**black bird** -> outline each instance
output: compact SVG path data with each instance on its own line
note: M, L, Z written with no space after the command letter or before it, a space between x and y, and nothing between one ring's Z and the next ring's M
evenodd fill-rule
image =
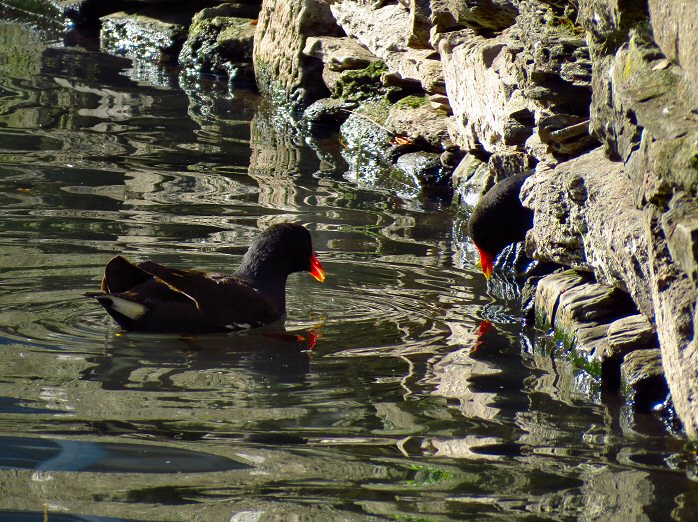
M493 186L479 201L472 213L468 225L468 233L478 249L481 259L481 267L485 277L489 280L492 274L494 262L498 255L507 245L524 240L527 231L533 226L533 211L523 206L519 198L520 190L525 181L534 171L525 171L505 179Z
M229 331L260 326L276 321L285 314L285 287L287 278L291 273L307 271L320 282L325 281L325 272L313 249L310 233L302 225L286 223L274 225L264 230L247 251L238 270L231 276L191 270L177 270L147 261L135 265L118 255L107 264L101 286L102 291L86 294L96 299L123 329L136 331L194 333Z

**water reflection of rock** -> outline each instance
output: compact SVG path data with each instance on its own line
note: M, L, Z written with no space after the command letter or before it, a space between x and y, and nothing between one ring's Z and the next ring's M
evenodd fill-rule
M441 358L431 367L432 374L429 379L435 386L435 393L445 397L456 399L459 403L459 407L465 418L471 418L492 419L496 418L500 411L496 406L497 393L479 392L473 389L471 379L477 376L484 376L501 375L501 369L486 362L474 360L470 355L471 348L463 348Z
M602 404L590 412L580 412L578 400L589 395L567 369L557 370L552 355L534 354L524 358L525 365L507 356L509 340L492 329L481 329L471 335L469 346L432 359L425 378L434 395L456 400L455 407L462 415L468 434L452 436L426 436L421 438L421 451L432 455L476 462L501 461L508 453L519 462L518 473L508 466L506 473L510 478L501 492L512 499L529 488L535 474L552 473L560 482L561 492L541 495L535 502L527 502L526 510L535 513L566 513L580 520L651 520L648 514L656 494L656 478L645 472L617 468L611 463L604 465L580 465L579 454L587 453L590 461L603 459L602 455L610 449L616 428L614 418ZM625 467L634 461L644 462L653 457L640 450L625 448L617 457ZM562 428L556 415L548 413L556 410L580 430ZM513 401L519 402L515 416L507 419ZM512 429L518 436L510 443ZM418 432L418 424L412 423L413 431Z

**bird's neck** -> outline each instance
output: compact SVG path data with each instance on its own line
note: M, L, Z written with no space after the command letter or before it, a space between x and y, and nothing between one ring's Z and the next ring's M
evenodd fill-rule
M264 260L256 259L255 262L247 262L246 258L236 272L235 276L246 281L259 291L272 300L277 307L281 312L285 312L285 288L288 275L287 273L279 269L277 264L273 263L265 263Z

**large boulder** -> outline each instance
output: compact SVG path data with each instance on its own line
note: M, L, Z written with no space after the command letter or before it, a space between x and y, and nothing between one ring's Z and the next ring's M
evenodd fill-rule
M688 91L694 104L698 101L698 62L696 54L698 47L698 16L696 16L696 5L684 0L648 0L649 10L654 39L667 58L679 65L685 75L685 79L690 85Z
M253 57L255 74L258 86L261 92L270 96L279 103L286 104L292 109L301 109L314 101L327 95L328 91L322 80L322 62L315 63L303 58L302 52L305 47L306 38L310 36L335 35L339 37L340 31L327 4L316 0L263 0L255 34Z
M490 153L507 150L525 151L540 160L550 163L582 152L595 144L588 131L588 110L591 97L591 66L585 40L576 32L566 27L550 25L535 9L520 13L516 24L495 35L484 35L473 27L437 34L433 37L443 61L445 82L455 117L454 141L468 150L483 148Z
M379 2L371 3L349 0L330 4L332 13L345 32L355 38L375 55L385 62L389 71L395 74L404 81L411 81L417 83L428 93L446 94L441 62L437 53L431 48L416 49L409 47L411 33L410 10L399 3L384 5Z
M648 282L650 278L647 245L643 214L634 204L632 185L622 163L608 161L601 148L559 165L554 169L541 169L528 180L522 190L522 201L535 212L534 226L527 236L528 253L535 258L593 271L600 282L629 292L640 310L651 317L653 308Z

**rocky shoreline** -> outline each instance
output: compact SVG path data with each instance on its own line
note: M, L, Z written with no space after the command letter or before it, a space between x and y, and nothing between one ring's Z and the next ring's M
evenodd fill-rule
M577 364L607 387L620 387L629 406L639 411L674 407L689 439L698 439L698 290L698 64L698 28L685 3L678 0L627 2L612 0L483 0L467 2L448 0L279 0L220 2L58 0L26 2L12 0L9 5L51 4L53 15L70 19L72 32L98 32L102 50L162 66L177 66L190 75L208 73L226 77L235 85L256 85L288 119L290 129L338 132L347 148L340 155L319 140L312 146L330 163L344 163L356 183L389 187L401 194L469 208L496 182L523 169L536 169L522 189L521 199L535 213L534 228L528 233L524 249L530 258L566 269L530 279L523 291L524 307L541 328L553 328Z

